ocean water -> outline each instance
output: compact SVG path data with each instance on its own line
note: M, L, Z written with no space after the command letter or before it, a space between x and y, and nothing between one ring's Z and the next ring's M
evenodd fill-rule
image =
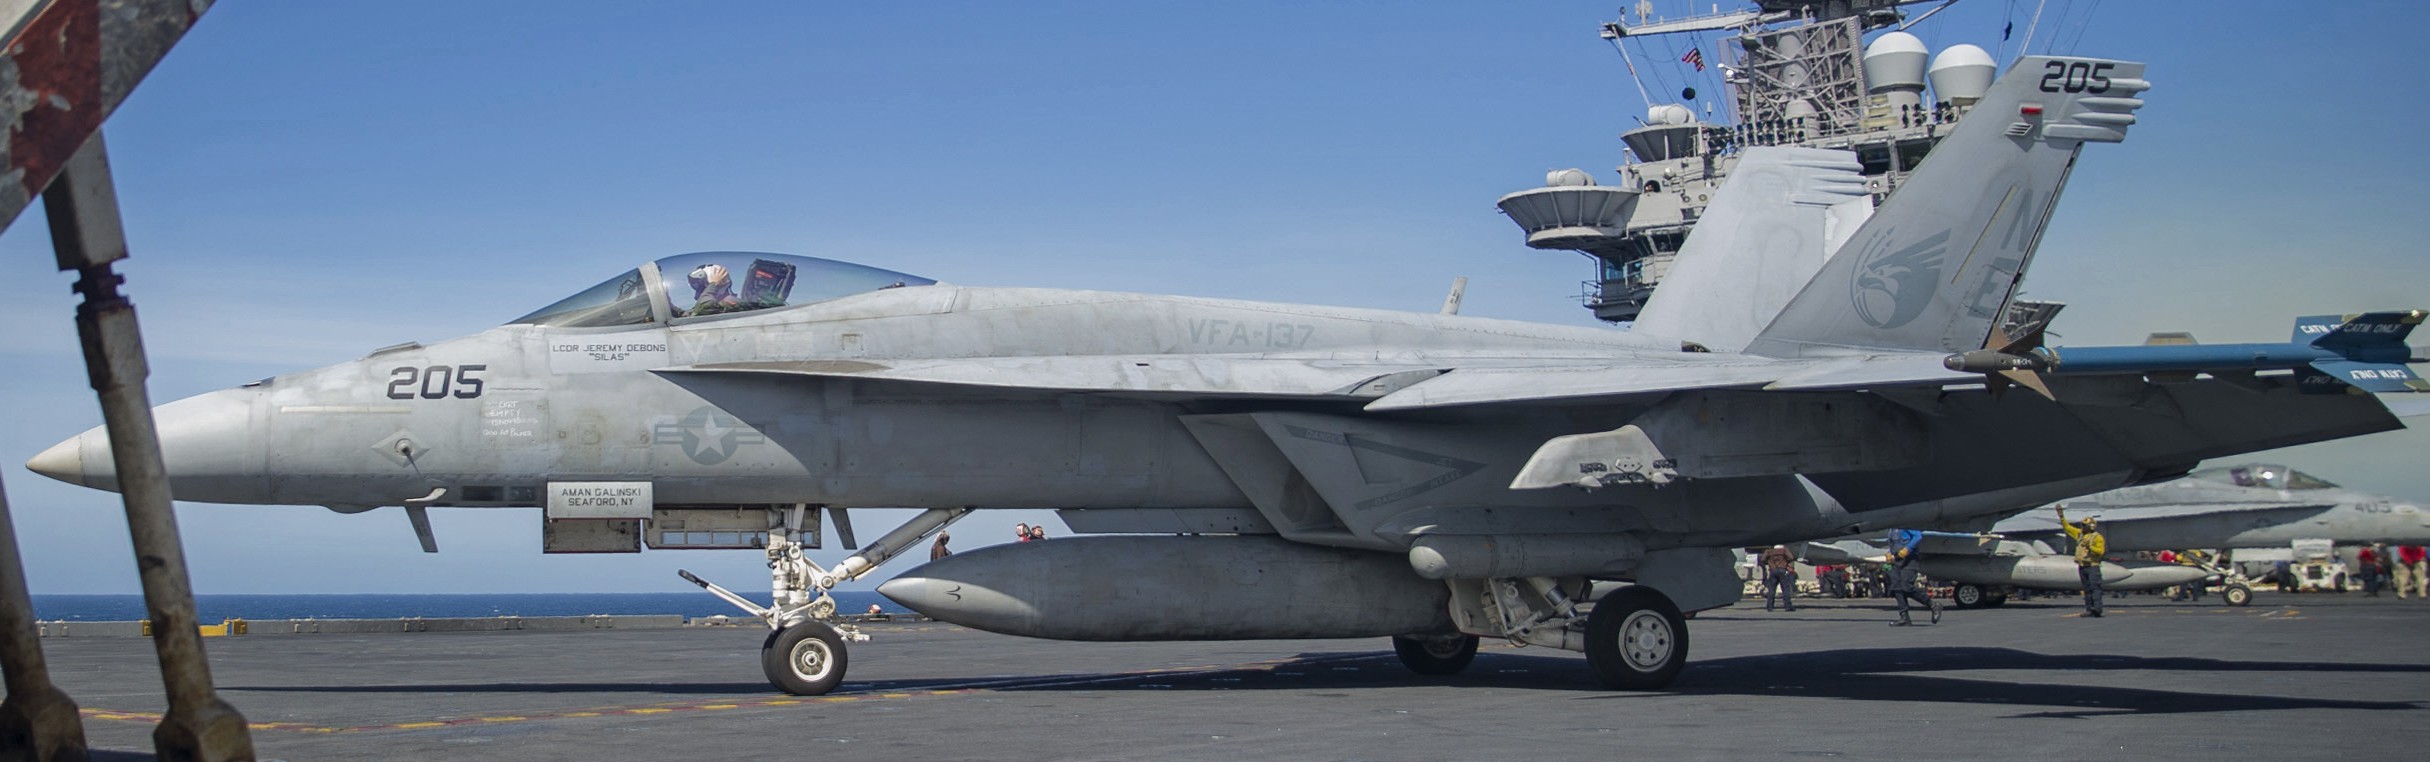
M599 614L622 615L677 614L688 616L743 615L739 609L705 592L689 593L450 594L215 595L197 595L198 619L209 624L234 617L254 620L304 618L339 619L374 619L416 617L574 616ZM33 595L32 602L38 620L99 621L127 621L147 618L141 595ZM840 613L862 613L875 603L886 613L902 614L908 611L872 591L834 591ZM770 597L764 593L742 595L764 606Z

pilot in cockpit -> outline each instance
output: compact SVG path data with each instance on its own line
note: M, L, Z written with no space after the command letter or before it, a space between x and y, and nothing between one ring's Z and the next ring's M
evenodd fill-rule
M736 311L738 303L729 271L721 265L712 263L695 268L688 276L688 281L695 293L695 302L692 307L678 313L684 316L695 316L721 314Z

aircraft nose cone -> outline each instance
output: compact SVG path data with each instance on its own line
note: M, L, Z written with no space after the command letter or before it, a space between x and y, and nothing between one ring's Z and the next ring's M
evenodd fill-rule
M84 468L82 449L83 436L77 436L58 443L36 455L26 463L27 468L38 474L60 481L81 486L90 486Z
M263 444L250 423L254 397L250 391L234 390L199 395L155 408L153 415L167 478L177 499L219 502L246 502L264 498ZM109 438L104 428L96 427L43 451L27 462L28 469L53 479L90 488L113 491L120 489Z

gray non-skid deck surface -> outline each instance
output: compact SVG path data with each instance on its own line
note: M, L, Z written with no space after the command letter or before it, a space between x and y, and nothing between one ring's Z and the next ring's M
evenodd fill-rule
M2415 755L2430 742L2430 601L2261 593L2249 609L2125 598L2102 620L2076 618L2074 605L2043 601L1953 613L1938 627L1888 628L1889 610L1873 602L1812 602L1795 613L1766 614L1758 603L1707 613L1692 623L1693 662L1671 691L1607 692L1590 681L1581 655L1490 644L1465 675L1441 680L1410 676L1380 640L1097 644L1027 640L933 624L871 627L875 641L855 646L845 687L824 698L783 697L764 686L757 661L761 634L746 629L240 637L209 640L217 684L252 721L262 756L295 760L402 757L409 754L525 760L695 758L1160 759L1371 759L1840 757L1845 758L2318 758L2367 750ZM56 676L81 705L96 749L149 751L150 714L164 706L148 640L81 637L46 641Z

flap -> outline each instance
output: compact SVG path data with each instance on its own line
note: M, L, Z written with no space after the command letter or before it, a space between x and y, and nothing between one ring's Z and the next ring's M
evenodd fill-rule
M1478 404L1580 400L1612 401L1633 396L1653 397L1679 390L1763 386L1801 366L1795 363L1733 357L1708 361L1665 362L1514 368L1459 369L1384 396L1365 407L1373 412Z

